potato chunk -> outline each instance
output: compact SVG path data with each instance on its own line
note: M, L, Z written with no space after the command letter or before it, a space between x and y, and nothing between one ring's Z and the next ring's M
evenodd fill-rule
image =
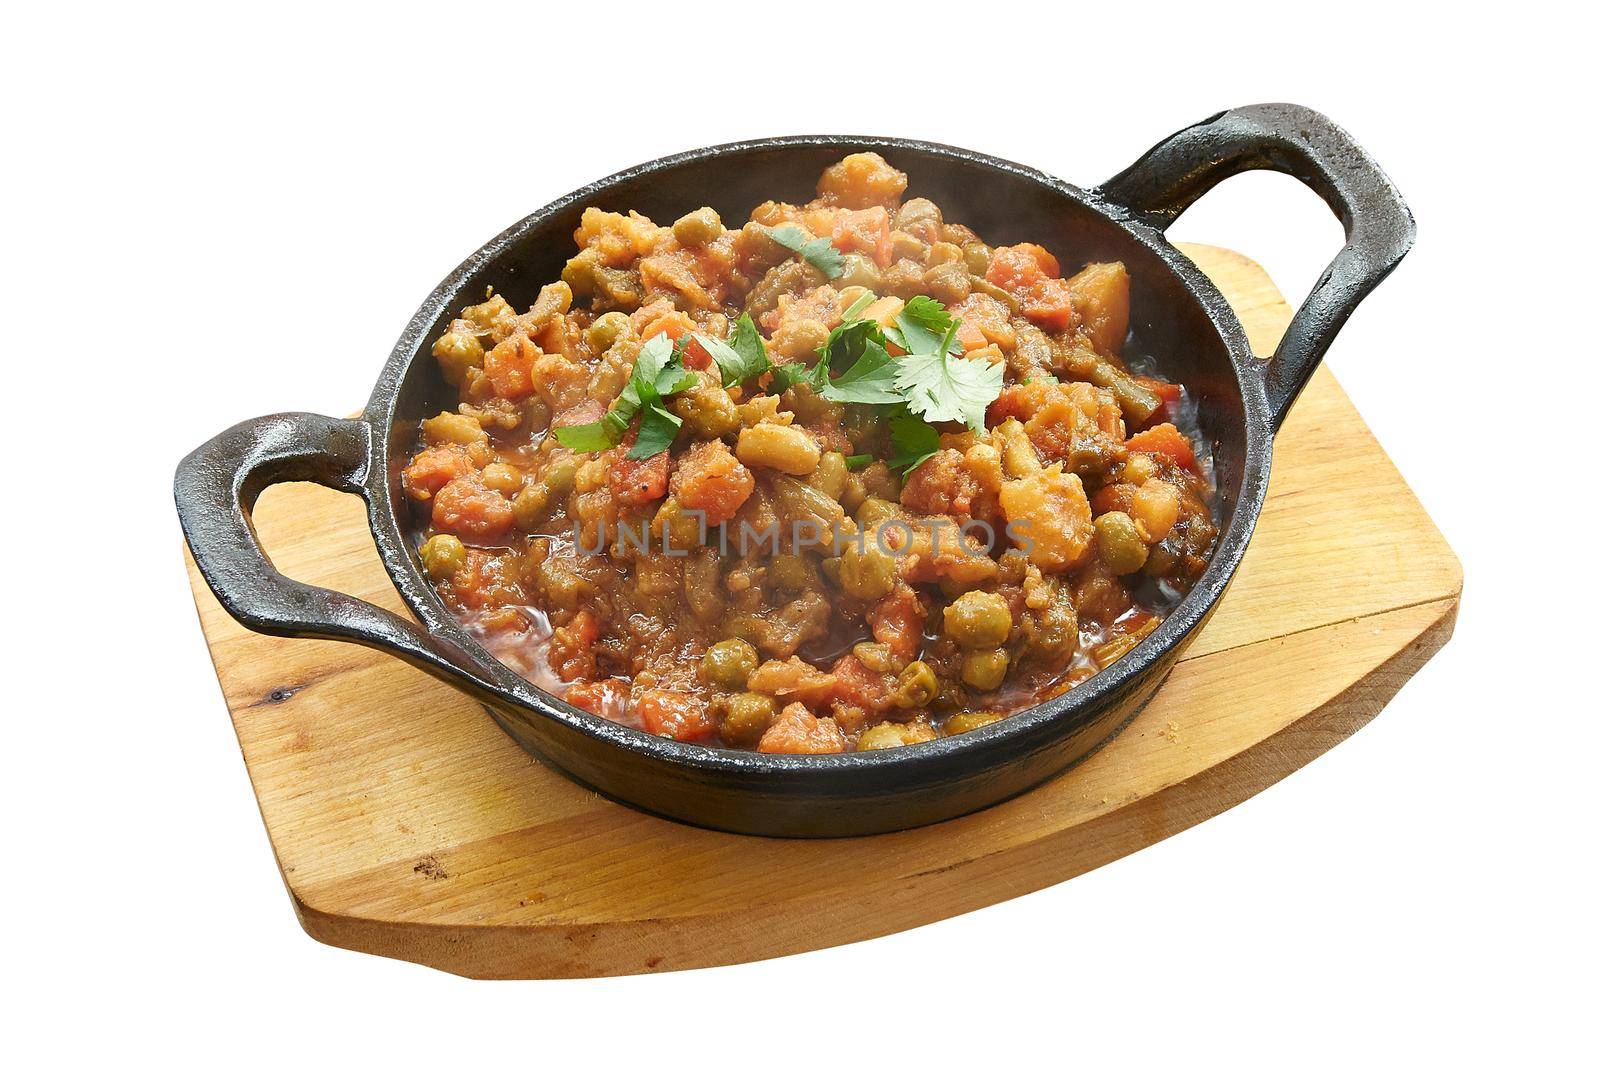
M1033 563L1046 573L1057 573L1068 569L1082 557L1093 535L1091 510L1080 479L1076 474L1064 473L1059 463L1039 472L1004 484L1000 491L1000 503L1013 539Z
M896 202L907 188L907 175L891 166L883 157L874 152L851 154L824 171L817 185L818 197L835 205L853 209L861 209L877 206L887 206Z
M822 450L815 438L805 430L791 425L780 425L764 422L741 430L736 449L738 460L748 466L769 468L795 476L805 476L815 470L820 462Z
M1129 277L1122 262L1089 264L1067 281L1067 287L1082 327L1096 351L1103 356L1118 357L1129 326Z

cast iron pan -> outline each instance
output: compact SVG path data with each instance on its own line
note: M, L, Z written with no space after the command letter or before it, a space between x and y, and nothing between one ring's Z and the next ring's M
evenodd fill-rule
M950 819L1018 794L1084 758L1136 715L1215 607L1245 551L1265 495L1273 434L1349 314L1409 250L1415 233L1411 215L1386 175L1346 133L1322 115L1295 105L1264 104L1224 112L1172 135L1107 183L1085 191L1028 167L953 147L884 137L796 136L727 144L666 157L603 179L538 210L479 249L429 296L400 336L359 420L292 412L250 420L219 434L181 461L174 486L180 520L197 564L222 605L243 625L264 634L354 641L393 653L475 697L514 739L537 758L611 797L661 815L713 828L768 835L820 837L878 833ZM494 659L460 626L423 577L416 550L422 531L399 489L399 476L417 440L418 421L455 402L427 351L460 305L480 299L486 284L521 306L562 269L582 210L589 205L671 219L710 200L726 218L740 218L766 198L806 202L819 172L844 154L876 150L910 175L912 192L932 199L995 245L1034 240L1062 254L1063 266L1120 258L1132 274L1133 337L1198 399L1200 430L1213 448L1221 534L1203 578L1154 633L1116 663L1060 698L970 733L898 749L808 757L708 749L639 732L591 715L539 690ZM1347 241L1300 308L1270 362L1255 360L1235 315L1208 279L1164 238L1164 230L1206 191L1229 176L1252 168L1291 173L1318 193L1342 221ZM265 558L250 523L250 508L266 485L307 480L364 497L378 552L416 622L361 600L285 578Z

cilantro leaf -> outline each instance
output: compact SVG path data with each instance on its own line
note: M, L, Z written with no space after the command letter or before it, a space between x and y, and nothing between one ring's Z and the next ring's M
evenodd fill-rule
M820 392L823 397L836 402L876 405L899 404L904 399L896 390L897 366L880 341L868 338L863 343L863 350L844 374L831 380L824 380Z
M554 431L557 439L561 444L575 452L582 453L604 451L614 446L615 441L611 440L603 419L598 421L576 425L556 427Z
M931 351L955 321L941 303L926 296L919 295L913 297L896 317L896 322L885 331L891 341L909 353L920 354Z
M974 430L983 430L985 409L1000 393L1004 379L1003 365L962 358L953 351L956 332L960 324L938 302L919 295L896 317L897 329L891 335L908 353L898 361L895 384L904 397L909 411L930 423L961 421Z
M758 377L772 368L764 342L749 313L745 313L736 321L727 343L717 338L697 335L696 340L708 353L719 369L723 387L728 388L748 379Z
M892 449L889 466L907 475L939 449L939 435L936 429L921 418L911 414L901 413L890 418L889 427Z
M828 377L828 358L825 353L814 366L808 367L799 361L772 366L773 389L768 391L781 392L801 383L807 384L815 392L821 392Z
M639 437L628 454L630 458L645 458L669 447L682 420L664 409L663 399L692 386L698 378L683 367L679 350L665 333L659 333L645 343L637 354L629 381L603 417L595 422L559 428L555 431L559 443L577 452L598 452L614 447L621 441L636 414L643 410ZM651 433L647 442L645 437L647 427ZM654 446L664 436L665 444ZM647 446L654 449L640 453Z
M810 238L806 232L792 223L786 223L777 227L769 227L766 232L778 244L797 253L831 280L843 273L843 256L826 237Z
M659 405L644 407L640 418L639 429L635 442L627 453L627 458L633 460L646 459L667 450L675 439L682 419Z

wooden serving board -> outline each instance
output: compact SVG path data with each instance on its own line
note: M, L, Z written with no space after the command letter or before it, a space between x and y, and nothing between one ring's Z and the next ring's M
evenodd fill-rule
M1017 799L956 821L879 837L839 840L773 840L695 829L621 807L544 768L516 746L470 698L379 652L347 644L266 637L246 631L224 613L190 562L190 575L203 629L286 885L305 930L321 942L479 977L576 977L682 969L778 956L878 936L972 910L1065 880L1173 835L1236 804L1304 765L1368 722L1451 634L1462 582L1458 561L1330 374L1313 379L1278 439L1271 491L1252 545L1229 593L1151 704L1118 738L1078 767ZM253 513L274 562L287 574L405 611L371 545L361 501L316 486L292 485L269 489ZM1226 249L1185 247L1233 303L1257 352L1272 352L1291 312L1259 266Z

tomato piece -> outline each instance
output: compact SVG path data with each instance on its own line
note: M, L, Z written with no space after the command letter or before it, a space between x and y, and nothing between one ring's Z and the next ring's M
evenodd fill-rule
M855 654L846 654L839 659L831 672L834 682L834 702L847 704L875 712L885 710L891 702L891 678L868 667Z
M419 502L426 502L453 480L473 473L476 468L465 448L459 445L446 445L428 448L418 454L402 473L402 485L408 496Z
M883 206L861 210L840 209L834 217L831 240L835 247L842 252L861 252L871 257L879 267L889 266L892 254L888 214Z
M1156 395L1162 402L1162 407L1152 414L1150 420L1159 417L1166 421L1171 421L1177 414L1183 393L1184 387L1180 384L1166 381L1146 375L1136 375L1133 380L1142 387Z
M800 754L820 754L844 751L844 737L837 723L830 717L817 718L802 703L792 703L784 709L763 735L757 747L758 751L773 753Z
M637 460L627 458L627 453L637 436L637 429L630 429L622 444L617 449L609 471L608 483L613 496L619 503L628 506L642 504L662 497L666 494L670 473L670 452L664 451L645 459Z
M498 397L515 402L531 396L534 391L534 363L543 353L533 341L524 334L518 333L494 346L485 356L484 371Z
M697 742L709 738L715 727L706 704L693 696L665 690L651 689L636 696L633 705L646 732L682 741Z
M514 519L511 503L503 494L488 487L474 474L452 480L434 496L432 522L436 529L472 539L492 539L504 535L512 526Z
M548 653L549 664L561 680L570 681L592 679L598 671L594 648L600 632L598 621L591 611L585 609L578 612L571 622L564 626L556 627L552 632Z
M695 337L692 337L683 349L683 361L686 366L692 369L701 371L706 370L711 366L712 360L710 355Z
M598 681L573 683L564 693L563 698L572 705L613 721L625 720L630 687L628 683L617 678L607 678Z
M916 657L923 636L925 611L916 593L908 586L902 584L872 607L867 616L875 641L886 646L895 655L908 660Z

